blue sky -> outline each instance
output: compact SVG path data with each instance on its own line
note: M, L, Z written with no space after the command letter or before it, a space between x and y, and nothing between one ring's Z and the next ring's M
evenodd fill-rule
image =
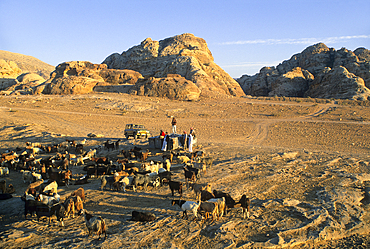
M275 66L311 45L323 41L327 46L337 49L344 47L352 51L359 47L370 49L370 0L337 1L331 0L310 1L292 0L269 1L265 0L216 0L210 1L142 0L138 1L112 0L65 0L61 1L47 0L0 0L0 50L8 51L33 56L53 66L63 62L76 60L100 63L109 55L116 52L120 53L138 44L149 36L154 40L160 40L184 33L191 33L198 37L205 39L216 63L234 78L240 77L244 74L253 75L263 66Z

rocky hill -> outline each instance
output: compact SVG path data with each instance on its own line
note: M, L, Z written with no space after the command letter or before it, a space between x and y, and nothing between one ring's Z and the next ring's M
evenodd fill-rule
M10 61L14 62L21 71L21 73L34 73L39 75L45 79L46 80L50 77L50 73L55 69L55 67L44 62L34 57L16 53L0 50L0 60L9 61Z
M319 43L305 49L300 53L293 55L290 59L283 62L276 67L263 67L260 72L253 76L244 75L237 80L247 95L262 96L274 96L301 97L351 99L367 100L370 95L370 51L364 48L359 48L352 52L344 48L337 50L333 48L328 48L324 43Z
M196 37L192 34L186 33L158 41L154 41L150 38L145 39L140 45L135 46L120 54L115 53L107 57L103 62L111 69L128 69L136 71L143 75L146 80L142 80L138 87L134 92L141 95L156 96L164 93L154 89L162 89L171 96L177 94L169 94L173 90L167 87L179 87L179 89L186 89L185 95L190 96L194 99L198 95L207 97L218 95L224 95L243 96L244 94L239 84L215 63L212 55L204 39ZM152 86L155 81L156 87ZM176 74L176 78L171 76Z
M37 87L48 79L54 67L39 60L33 57L15 53L0 50L0 90L7 94L13 93L16 94L22 93L23 94L34 94L34 87Z
M34 89L34 93L55 94L80 94L94 91L111 92L123 92L135 95L159 97L180 100L196 100L200 97L229 96L245 96L241 86L215 63L205 41L191 34L183 34L158 41L154 41L150 38L145 39L141 44L133 47L121 54L116 53L109 56L100 64L95 64L85 61L75 61L62 63L56 67L48 81Z

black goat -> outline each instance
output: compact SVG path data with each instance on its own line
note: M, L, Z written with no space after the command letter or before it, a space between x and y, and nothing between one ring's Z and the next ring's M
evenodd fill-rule
M199 179L200 177L200 171L199 169L192 166L188 164L185 164L184 169L185 171L189 171L194 172L196 179Z
M173 197L174 195L174 191L177 190L180 195L180 199L182 196L182 182L173 181L169 181L169 186Z
M114 150L115 148L115 143L111 143L110 140L107 140L104 144L105 148L109 151L110 149Z
M25 216L25 219L27 219L27 214L33 215L33 213L36 213L36 207L39 206L43 205L40 201L32 200L25 200L25 208L24 212Z
M163 183L171 181L172 173L168 171L166 171L158 173L158 175L160 178L161 185L163 185Z
M184 169L184 174L187 185L188 187L189 185L189 181L191 182L195 182L197 178L196 179L196 174L195 172L188 169L189 168L185 166Z
M249 198L248 199L244 193L241 198L239 202L240 203L242 208L243 217L245 220L245 217L249 218L250 214L250 204L251 202Z
M118 139L115 143L115 149L118 150L120 145L119 144L121 140L122 139Z
M234 207L236 204L235 200L230 196L230 194L222 192L222 191L213 190L213 195L214 193L215 198L220 198L225 197L225 203L227 208L234 208Z
M49 206L44 204L40 205L36 205L36 212L38 221L42 216L50 217L49 218L49 223L51 222L51 218L54 214L57 218L58 223L61 222L61 226L65 226L64 225L63 219L65 218L66 212L64 205L60 203L58 203L50 207Z

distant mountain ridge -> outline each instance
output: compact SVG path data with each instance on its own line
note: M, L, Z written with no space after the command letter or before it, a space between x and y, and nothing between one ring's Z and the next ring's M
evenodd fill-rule
M329 98L342 99L348 99L369 100L370 96L370 50L363 48L359 48L352 52L344 48L337 50L333 48L329 48L323 43L319 43L308 47L300 53L294 55L288 60L282 62L276 67L263 67L258 74L252 76L244 75L237 80L246 94L256 96L275 96L298 97Z
M45 80L49 78L50 77L50 73L55 69L55 67L40 60L34 57L17 53L10 52L2 50L0 50L0 59L2 59L6 61L12 61L16 63L18 67L18 68L22 70L22 74L28 72L37 74L44 78Z
M351 51L344 48L336 50L321 43L310 46L274 67L263 67L260 72L252 76L246 75L234 80L221 68L216 64L205 40L187 33L157 41L147 38L137 45L120 54L116 53L110 55L100 64L95 64L85 61L64 62L54 67L34 57L0 50L0 79L0 89L8 94L82 94L95 91L122 92L137 95L161 97L180 100L195 100L201 97L228 96L244 96L245 94L255 96L275 96L370 100L370 50L361 47Z

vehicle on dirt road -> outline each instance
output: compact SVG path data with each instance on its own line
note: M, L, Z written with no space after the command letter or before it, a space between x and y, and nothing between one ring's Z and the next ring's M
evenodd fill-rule
M132 124L126 124L124 132L124 134L127 139L130 137L132 137L136 139L139 138L149 138L150 136L150 131L146 129L145 129L144 125Z

